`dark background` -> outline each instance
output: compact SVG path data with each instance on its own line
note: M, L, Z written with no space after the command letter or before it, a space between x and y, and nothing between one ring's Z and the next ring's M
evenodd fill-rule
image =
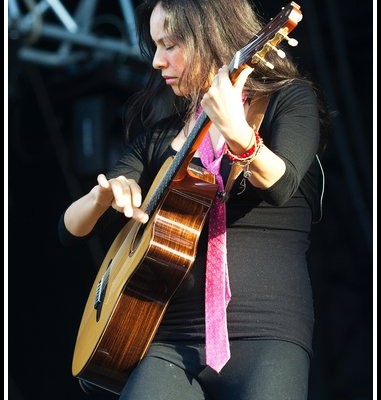
M147 68L138 58L76 44L69 49L79 55L78 59L58 65L59 55L51 65L29 58L24 48L38 48L51 54L64 49L64 42L41 36L44 23L61 24L55 16L46 12L40 25L29 31L21 29L18 21L10 21L8 36L8 220L8 356L9 398L17 400L54 399L87 399L71 372L71 362L77 331L85 303L105 250L98 241L74 250L63 249L57 239L57 222L64 208L94 185L96 175L109 167L118 155L123 144L123 113L125 100L144 84ZM323 221L313 226L311 250L309 254L311 275L315 298L316 324L314 343L315 355L311 369L309 400L370 400L373 396L373 99L373 11L371 1L340 0L300 1L303 19L291 36L299 40L299 46L292 49L290 53L302 71L316 81L322 90L332 117L328 150L322 160L326 180L323 208ZM126 36L122 14L116 0L98 4L90 30L93 37L119 39ZM284 2L262 0L256 3L258 10L266 21L277 14ZM76 2L62 2L70 13L74 12ZM29 10L20 5L20 11L24 16Z

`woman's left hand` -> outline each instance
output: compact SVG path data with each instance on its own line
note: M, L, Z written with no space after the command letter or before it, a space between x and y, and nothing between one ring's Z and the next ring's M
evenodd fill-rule
M242 97L243 89L246 81L253 69L248 67L242 70L234 84L230 80L228 66L223 66L215 76L211 85L208 91L203 97L201 101L201 105L204 111L219 131L225 138L232 150L237 149L238 152L247 148L252 139L253 132L253 128L249 126L246 120Z

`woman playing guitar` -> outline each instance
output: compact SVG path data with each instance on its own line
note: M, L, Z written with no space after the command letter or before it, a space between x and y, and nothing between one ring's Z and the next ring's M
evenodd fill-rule
M152 62L152 73L146 88L131 100L128 116L128 147L111 171L99 174L95 187L64 210L59 227L63 244L75 243L107 229L119 233L96 278L80 328L73 365L73 374L83 381L117 394L121 400L178 399L258 400L307 399L314 321L312 295L306 260L311 224L320 218L321 195L319 155L323 148L320 105L314 85L302 76L285 52L276 47L283 40L296 44L288 35L301 19L300 7L293 2L264 27L247 0L146 0L136 10L141 51ZM133 129L135 118L141 118L143 129L138 132ZM137 361L129 362L137 353Z

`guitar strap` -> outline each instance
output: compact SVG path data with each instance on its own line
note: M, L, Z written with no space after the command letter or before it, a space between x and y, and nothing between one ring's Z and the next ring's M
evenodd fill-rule
M253 127L257 131L259 131L262 122L270 99L270 95L264 94L259 96L255 96L251 99L249 108L248 113L248 121L249 125ZM222 202L227 202L229 198L231 190L235 181L244 168L237 163L233 163L226 183L224 192L220 194L220 198Z

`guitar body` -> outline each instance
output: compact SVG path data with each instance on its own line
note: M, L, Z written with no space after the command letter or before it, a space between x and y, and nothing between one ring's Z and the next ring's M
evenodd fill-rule
M189 271L195 258L198 239L217 190L213 175L202 169L198 169L190 165L184 178L172 182L161 203L147 224L143 225L133 220L129 221L115 239L104 259L91 290L84 312L78 334L73 358L72 371L74 376L118 394L122 389L130 372L142 358L153 338L171 298ZM146 198L145 204L171 162L169 158L159 172Z

